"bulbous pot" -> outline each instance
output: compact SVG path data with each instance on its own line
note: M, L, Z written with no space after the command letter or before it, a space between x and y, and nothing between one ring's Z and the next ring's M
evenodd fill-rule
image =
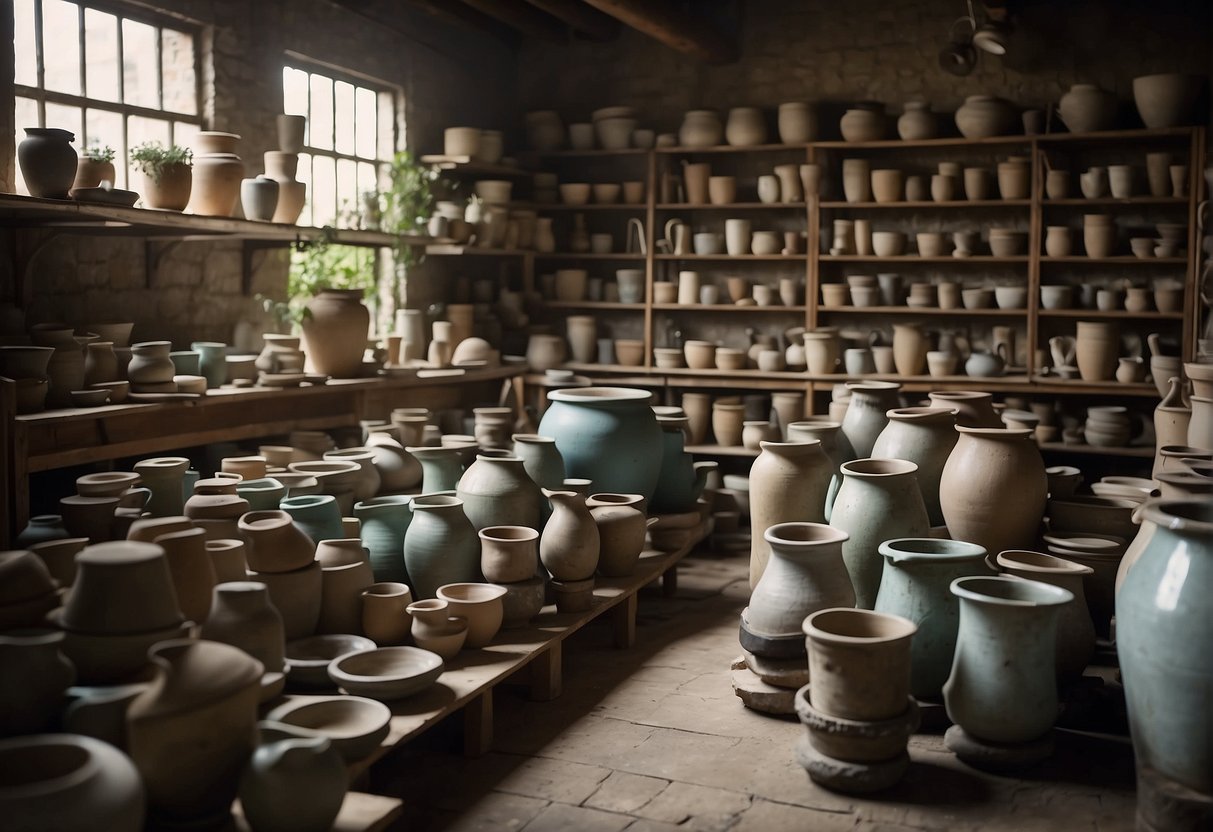
M225 643L239 648L262 664L267 672L282 672L285 666L285 633L282 615L270 602L267 588L263 583L252 581L219 583L214 589L214 598L209 616L203 625L200 634L203 639Z
M815 140L818 134L818 123L815 111L810 104L803 102L787 102L779 105L778 112L778 133L782 144L802 144Z
M646 533L649 522L643 509L643 500L637 495L598 493L591 496L586 502L597 528L600 542L598 573L606 577L625 577L633 573L644 548Z
M940 407L893 408L887 412L889 421L874 443L872 453L874 458L907 460L918 465L917 478L931 526L942 526L944 521L939 501L939 484L944 466L957 440L955 425L955 409Z
M1004 425L993 408L993 398L991 393L975 391L939 391L928 394L932 407L949 408L956 410L955 420L957 425L968 427L993 428L1000 428Z
M1058 108L1058 114L1069 131L1075 133L1099 131L1112 129L1115 125L1118 106L1118 101L1113 93L1103 90L1094 84L1075 84L1061 97Z
M708 474L717 468L717 463L712 461L694 461L692 455L684 450L685 435L682 429L685 419L659 422L662 426L662 458L660 474L649 505L649 510L655 514L675 514L691 511L704 489Z
M193 156L193 176L190 206L193 213L206 216L231 217L240 198L241 185L246 167L235 153L200 153Z
M1176 73L1162 73L1133 78L1133 92L1135 104L1145 126L1151 130L1192 124L1195 104L1199 96L1203 82L1201 76Z
M411 497L404 495L389 495L357 503L354 508L354 516L360 520L359 535L368 552L372 570L377 581L409 583L403 555L404 539L412 518Z
M537 528L541 525L543 499L539 488L527 473L523 460L515 456L494 457L481 454L464 472L456 487L456 496L463 501L463 512L477 531L487 527L513 524Z
M1029 548L1036 538L1044 512L1047 492L1047 475L1031 429L970 428L957 425L959 438L944 467L940 481L940 504L950 537L979 544L992 552Z
M1062 607L1074 599L1072 593L1055 586L1005 577L964 577L952 581L951 590L960 600L960 616L957 646L951 672L943 688L948 717L975 738L997 743L1026 743L1039 739L1053 727L1058 711L1054 656L1057 618Z
M302 324L304 347L310 364L316 372L336 378L357 378L361 373L362 360L366 345L370 321L369 311L362 303L362 290L327 289L322 289L308 302Z
M280 510L290 515L292 522L315 543L330 539L337 539L345 537L341 522L342 515L336 498L329 494L304 494L297 496L292 496L280 501Z
M56 128L24 128L26 136L17 146L17 158L23 179L31 196L52 199L67 199L76 175L78 156L71 144L76 138L72 132Z
M749 146L765 144L767 140L767 133L766 124L761 109L749 107L735 107L730 110L725 126L725 137L728 144L734 146Z
M310 731L278 723L262 722L260 726L260 741L240 779L239 794L243 813L249 824L259 832L328 832L339 813L347 791L348 777L344 760L328 738Z
M749 477L750 499L751 543L749 574L751 588L755 587L764 573L770 554L770 548L765 536L768 529L779 524L794 522L824 523L826 513L826 500L835 468L818 438L783 442L761 442L759 455L752 464Z
M420 463L422 470L421 492L425 494L454 491L463 471L461 460L464 453L464 447L450 446L435 447L423 446L409 446L404 449Z
M914 141L934 138L938 133L938 124L935 116L926 102L918 101L910 101L905 104L903 113L897 121L897 129L899 137L907 141Z
M870 381L859 383L848 383L847 388L850 392L850 402L842 421L842 429L858 458L870 458L876 439L888 423L887 411L899 407L898 393L901 385L891 382Z
M553 511L542 532L539 545L539 554L541 562L555 580L566 582L584 581L592 577L598 565L600 553L600 541L597 528L583 495L570 491L550 491L545 489L542 493L551 503Z
M693 148L700 147L711 147L721 144L724 137L724 129L715 110L692 110L686 112L678 134L678 141L681 146Z
M1010 103L1000 98L983 95L974 95L966 98L964 104L956 110L955 121L958 129L965 138L983 138L1008 135L1017 132L1018 115Z
M561 487L566 476L564 461L553 438L535 434L513 434L513 454L523 460L524 470L537 487L556 490ZM510 523L522 522L516 519Z
M918 628L911 645L911 672L910 693L917 699L938 701L942 694L942 687L950 672L958 633L959 601L950 591L951 582L960 577L991 574L985 562L986 549L972 543L932 538L900 538L883 541L878 550L884 561L880 586L874 607L874 611L901 616L915 623Z
M551 390L548 394L551 403L539 424L539 434L553 438L564 460L567 476L592 480L596 488L604 491L641 494L647 499L652 497L660 474L662 455L661 431L649 405L652 395L649 391L612 386Z
M420 495L412 499L413 518L405 534L403 548L405 564L415 599L434 599L438 587L446 584L475 582L479 577L480 544L475 530L463 511L463 502L449 493Z

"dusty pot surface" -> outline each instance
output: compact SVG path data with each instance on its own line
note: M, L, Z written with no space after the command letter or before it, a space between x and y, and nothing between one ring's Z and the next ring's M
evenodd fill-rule
M756 586L763 573L769 554L769 546L765 539L765 531L777 524L798 521L821 523L825 521L825 506L834 466L823 450L820 440L810 439L802 441L776 442L761 442L761 452L750 469L751 540L750 581L752 587Z
M824 713L845 719L879 721L892 718L905 712L909 695L911 668L911 640L918 628L913 622L899 616L859 609L836 608L821 610L810 615L803 622L811 677L810 704Z
M771 557L751 596L747 614L748 627L752 632L775 636L801 633L802 622L810 614L824 608L854 605L855 594L842 559L842 545L847 539L846 532L822 524L803 522L788 522L770 526L763 535L771 550Z

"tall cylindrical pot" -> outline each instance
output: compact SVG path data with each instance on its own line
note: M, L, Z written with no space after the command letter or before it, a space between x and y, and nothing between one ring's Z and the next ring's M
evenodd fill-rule
M307 304L308 314L303 317L302 327L305 349L310 364L316 372L336 378L357 378L361 373L362 360L366 345L370 322L369 310L362 304L362 290L341 290L324 288L320 290Z

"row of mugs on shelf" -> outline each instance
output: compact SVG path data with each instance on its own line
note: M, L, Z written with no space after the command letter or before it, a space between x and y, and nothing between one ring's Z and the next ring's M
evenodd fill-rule
M1005 200L1021 200L1029 197L1031 165L1027 157L1012 156L996 165L996 178L987 167L962 165L956 162L940 162L937 172L928 178L923 175L906 175L898 168L871 169L871 161L865 158L847 158L842 161L843 194L846 201L852 203L891 203L900 201L923 202L927 201L946 202L958 199L961 192L968 201L985 201L993 198L992 182L997 182L998 198Z
M822 302L825 307L843 307L908 306L912 308L969 309L991 309L1021 310L1027 307L1027 288L1020 285L964 288L961 283L953 281L928 282L922 281L910 283L907 289L900 274L867 275L856 274L847 276L845 284L825 283L821 285Z
M849 255L887 257L906 256L909 233L902 231L873 231L871 220L862 219L836 219L833 223L833 240L829 251L829 255ZM966 230L950 232L932 231L917 232L914 237L920 257L947 257L949 236L954 246L950 256L961 258L973 256L977 245L981 239L981 231ZM986 232L991 255L997 257L1014 257L1026 254L1029 235L1027 230L991 226Z
M622 203L636 205L643 204L645 197L644 181L634 180L619 182L587 183L583 182L555 183L554 174L552 183L537 173L535 179L536 202L555 202L550 191L558 193L560 202L567 205L606 204ZM511 202L514 184L511 180L482 179L476 181L473 186L474 193L482 202L492 205L505 205Z
M690 205L727 205L737 202L738 186L737 177L732 175L712 175L710 163L683 163L681 180L666 176L662 181L662 202L684 202ZM781 164L773 167L773 173L759 175L756 180L757 201L766 204L803 202L806 196L816 196L820 192L822 169L819 164ZM682 192L676 193L680 184Z
M1127 164L1091 166L1079 176L1080 191L1085 199L1097 199L1106 197L1110 194L1112 198L1125 199L1139 195L1139 167ZM1187 164L1171 164L1171 154L1164 152L1146 153L1147 188L1149 196L1182 198L1188 195L1189 168ZM1070 172L1065 170L1048 170L1045 179L1045 193L1049 199L1063 199L1069 197Z
M803 253L803 231L753 230L751 219L725 219L723 232L711 231L692 232L692 226L673 218L666 224L666 239L657 241L658 251L675 255L690 254L711 256L726 254L730 256L762 255L793 255ZM688 237L691 244L688 252Z
M1187 226L1179 223L1159 223L1154 226L1157 236L1130 236L1130 249L1134 257L1141 259L1178 257L1183 250L1187 235ZM1119 235L1119 228L1110 214L1084 214L1082 230L1084 249L1087 257L1100 258L1112 256L1116 252ZM1044 246L1046 255L1050 257L1065 257L1073 255L1073 228L1061 225L1051 225L1046 227Z

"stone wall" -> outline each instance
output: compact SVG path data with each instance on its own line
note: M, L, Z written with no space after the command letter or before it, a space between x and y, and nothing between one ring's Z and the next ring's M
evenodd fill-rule
M975 73L962 79L938 69L937 52L947 41L950 24L965 11L962 0L796 0L699 0L691 11L736 34L742 58L736 65L706 66L627 28L616 41L601 44L579 43L566 47L526 42L519 57L519 101L524 108L555 107L571 118L585 118L593 108L613 104L638 106L643 119L666 131L676 130L684 110L699 107L725 108L738 105L775 106L782 101L805 100L841 103L856 100L882 100L897 110L906 99L925 98L938 111L953 111L968 94L993 93L1031 107L1054 102L1074 82L1095 82L1130 101L1133 75L1176 70L1210 74L1211 3L1201 0L1027 0L1013 4L1020 9L1010 52L1004 57L982 55Z
M370 0L356 14L328 0L155 0L154 7L203 25L203 111L206 127L241 134L240 151L250 176L260 172L263 151L276 147L275 117L282 107L282 67L289 53L400 86L398 109L400 142L421 153L440 148L442 129L453 122L490 127L510 124L514 111L514 52L485 34L445 25L390 0ZM241 294L241 242L184 242L159 256L159 243L151 249L157 260L149 282L144 240L130 237L62 235L53 241L30 263L27 298L14 298L16 284L7 267L0 271L0 300L24 300L28 321L134 319L136 338L170 338L179 346L196 339L231 341L237 321L251 321L255 333L266 324L254 294L283 298L286 288L286 250L255 252L251 294ZM11 191L14 153L11 122L11 38L2 37L0 81L0 187ZM4 243L24 268L23 255L42 239L43 232L21 231ZM0 0L0 35L11 30L11 1Z

